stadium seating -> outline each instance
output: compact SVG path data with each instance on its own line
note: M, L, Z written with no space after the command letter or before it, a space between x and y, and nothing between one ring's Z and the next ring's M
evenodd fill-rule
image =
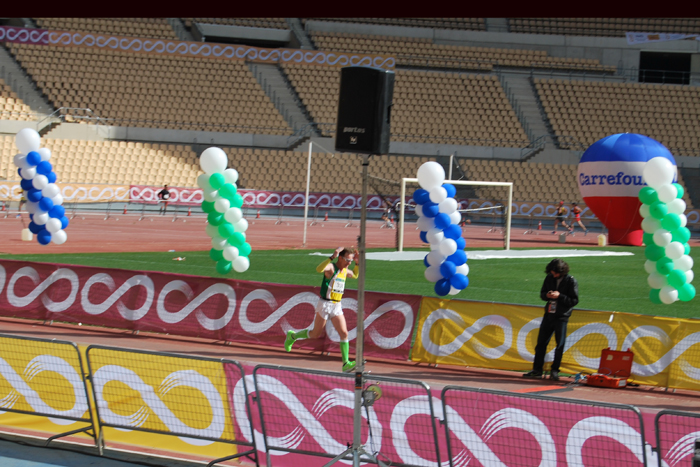
M191 27L193 23L216 24L239 26L264 28L285 29L290 29L285 19L286 18L181 18L187 28Z
M122 36L156 38L161 39L178 39L176 34L166 18L32 18L39 28L63 31L75 31Z
M389 25L409 27L420 27L442 29L471 30L486 31L485 18L306 18L302 20L304 23L309 20L319 21L346 22L365 24Z
M691 86L632 83L614 83L598 81L535 79L535 86L554 133L558 136L572 136L585 147L607 135L624 132L634 132L644 134L661 142L677 155L700 156L700 145L697 137L700 132L700 88ZM562 139L562 147L569 147L570 142Z
M56 108L89 108L104 124L190 130L218 131L259 134L290 135L292 130L242 60L223 60L106 50L94 48L40 46L12 44L11 51L20 63L32 76Z
M696 18L509 18L509 32L522 33L592 36L624 37L627 32L696 34L700 33L700 19Z
M23 102L2 79L0 79L0 119L5 120L13 120L28 121L35 120L31 108Z
M437 44L427 38L384 36L377 36L362 34L310 31L310 35L318 49L326 50L372 54L384 54L394 56L398 65L428 68L445 68L488 71L494 66L507 67L518 67L559 70L557 69L606 73L615 73L616 67L604 66L597 60L589 59L550 57L544 50L508 49Z

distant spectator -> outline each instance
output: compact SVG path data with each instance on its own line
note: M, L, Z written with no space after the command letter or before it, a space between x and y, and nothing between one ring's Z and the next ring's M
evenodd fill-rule
M164 185L163 189L156 194L161 201L160 214L163 215L167 212L168 201L170 197L170 193L168 189L168 185Z

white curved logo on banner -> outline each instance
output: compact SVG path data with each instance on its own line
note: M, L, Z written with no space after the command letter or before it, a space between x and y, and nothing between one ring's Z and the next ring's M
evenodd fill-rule
M1 264L0 266L0 295L1 295L5 285L6 277L6 273L5 269Z
M412 465L429 467L435 465L435 460L429 460L422 457L413 450L407 434L405 428L406 423L411 417L419 415L431 417L430 404L432 403L437 407L441 407L441 403L439 399L435 398L430 402L427 395L416 395L404 399L395 405L392 411L390 419L390 427L392 435L392 440L394 448L397 454L404 463ZM436 418L442 418L436 412L435 414Z
M12 389L9 394L0 399L0 407L4 409L11 409L18 400L21 395L35 412L45 415L53 415L81 419L88 410L84 383L81 377L70 364L58 357L50 355L40 355L33 358L26 366L22 376L18 375L10 364L0 357L0 375L11 385ZM49 371L59 375L69 382L73 390L74 403L72 408L65 410L58 410L45 403L39 394L26 383L44 371ZM73 420L50 418L52 422L61 425L74 424Z
M116 286L112 277L106 273L97 273L87 280L81 292L81 306L86 313L93 315L98 315L103 313L116 303L118 312L123 318L131 321L135 321L140 319L148 313L153 301L155 290L153 282L148 276L142 275L135 275L126 280L119 288L115 290ZM147 294L146 299L140 308L132 310L118 300L133 287L145 287ZM90 291L93 286L99 283L107 287L111 295L101 303L97 304L91 302L89 298Z
M40 277L34 268L27 266L17 270L12 276L7 285L7 298L9 303L13 306L19 308L25 307L31 303L48 288L54 283L64 279L68 281L71 287L70 292L66 298L60 302L55 302L45 295L41 297L42 303L48 311L55 312L62 312L69 308L75 301L79 286L79 280L77 274L72 270L65 268L60 268L55 271L40 284ZM35 287L30 293L22 297L18 297L15 292L15 287L18 280L25 277L30 279L34 283Z
M212 331L221 329L230 322L235 312L236 304L236 295L234 289L229 285L222 283L218 283L210 286L200 294L193 300L194 294L191 288L185 281L176 280L168 283L160 292L156 303L158 316L165 323L171 324L180 322L196 310L196 317L199 323L206 329ZM210 298L219 294L224 295L228 304L226 313L222 317L215 319L208 318L199 307ZM165 302L167 295L174 291L178 291L184 294L189 303L180 310L176 312L171 312L165 309Z
M410 305L405 302L398 300L392 300L383 304L371 312L369 316L365 319L365 329L372 341L379 347L385 349L395 349L402 345L411 335L414 318L413 311ZM387 337L383 336L377 327L370 327L373 322L381 317L385 314L395 310L402 314L404 319L404 326L400 334L394 337Z
M689 348L696 344L700 344L700 332L696 332L685 337L663 355L655 362L646 365L642 365L636 362L632 363L632 374L642 376L652 376L662 372L677 359L681 358L679 365L680 369L690 378L696 380L700 380L700 369L694 366L681 357ZM636 340L646 337L651 337L661 342L662 346L666 347L672 343L671 338L661 329L655 326L639 326L631 330L625 339L622 348L627 349L631 348Z
M270 329L291 310L295 307L301 304L308 304L315 308L320 297L312 292L302 292L295 295L285 302L282 306L278 307L277 301L272 293L264 289L256 289L245 296L241 303L239 321L243 330L251 334L260 334ZM269 309L274 311L262 321L258 322L253 322L248 319L248 307L254 300L260 300L266 303ZM296 330L284 319L280 324L285 333L289 330Z
M694 444L696 439L700 437L700 431L696 431L688 434L678 439L668 451L665 456L669 466L673 467L680 461L694 455ZM690 462L692 459L686 459Z
M566 443L566 457L567 465L586 465L582 453L583 447L586 441L594 437L605 437L617 441L631 451L637 458L642 465L644 465L644 450L640 433L626 423L616 418L600 416L595 416L581 420L574 425L569 432Z
M106 423L123 427L132 427L137 428L143 425L153 412L167 427L172 433L210 438L220 438L225 429L226 415L223 402L217 389L209 379L194 370L184 370L176 371L168 375L159 387L157 392L143 381L140 376L131 370L117 365L107 365L100 368L93 376L96 399L100 416ZM194 428L182 422L161 399L172 389L180 386L185 386L198 390L206 399L211 407L212 417L210 424L204 428ZM139 393L145 405L136 412L129 415L117 414L109 408L109 402L105 399L103 394L105 385L114 381L120 382ZM203 445L212 443L208 441L179 437L184 441L192 444Z

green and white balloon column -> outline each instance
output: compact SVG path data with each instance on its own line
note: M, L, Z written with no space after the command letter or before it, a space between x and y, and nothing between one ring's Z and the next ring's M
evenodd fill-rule
M676 168L668 159L661 157L649 159L643 170L643 178L647 185L640 190L639 198L642 203L639 213L643 216L642 227L644 232L645 254L646 258L645 269L649 274L648 283L651 288L650 299L653 303L670 304L678 300L689 301L693 299L696 293L695 287L691 284L695 276L692 270L693 260L689 255L690 249L688 242L690 238L690 230L686 227L687 219L685 215L686 204L682 199L684 191L682 186L673 182Z
M200 157L200 166L205 173L198 177L197 184L203 191L202 209L207 215L208 224L205 231L212 239L211 259L215 261L217 271L221 274L226 274L233 270L240 273L247 271L250 265L248 256L251 252L251 246L246 240L246 232L248 224L242 213L243 198L237 191L238 172L232 168L227 168L228 159L226 153L219 148L212 147L205 150Z

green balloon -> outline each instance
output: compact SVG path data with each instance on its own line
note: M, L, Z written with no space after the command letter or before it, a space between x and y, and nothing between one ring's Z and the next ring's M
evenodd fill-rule
M203 211L206 213L210 213L215 211L214 203L212 202L207 201L203 201L201 206Z
M668 214L668 208L665 202L658 201L649 206L649 211L651 216L656 219L661 220Z
M672 241L676 241L684 244L688 242L690 238L691 234L690 230L686 227L680 227L680 228L672 232Z
M241 208L243 204L243 199L241 195L237 193L236 193L231 201L231 203L232 207Z
M653 235L654 234L647 233L643 233L643 241L644 245L648 246L654 244Z
M241 246L245 243L245 236L240 232L236 232L229 237L228 238L228 243L233 246L239 249L239 254L241 254L240 250Z
M252 249L249 243L245 242L239 248L239 255L247 257L251 253Z
M222 214L215 211L210 213L209 213L207 217L208 223L215 226L219 226L223 221L224 223L224 218Z
M659 295L660 293L660 289L651 289L649 295L650 301L655 304L662 304L662 302Z
M653 241L645 247L645 256L648 260L653 261L657 261L665 256L665 248L657 245Z
M673 183L673 186L675 186L677 190L677 196L675 196L679 199L682 199L685 192L683 186L677 183Z
M690 283L686 283L678 290L679 294L678 297L680 301L686 302L691 300L695 297L696 293L695 287Z
M673 271L674 267L673 260L665 256L661 258L656 262L656 268L659 273L665 276L669 274Z
M681 225L681 220L678 214L672 213L667 213L661 221L661 226L667 231L672 232L678 229Z
M215 173L210 176L209 181L209 182L213 189L218 190L225 184L225 179L222 173Z
M685 243L684 246L684 253L685 255L689 255L690 253L690 247L688 243Z
M655 189L648 186L640 189L639 196L640 201L646 205L650 205L658 201L658 195Z
M669 285L676 289L680 290L686 282L687 278L685 272L677 269L673 269L667 276Z
M235 229L232 224L224 220L225 221L221 223L218 228L219 233L221 237L227 239L230 237L235 233Z
M212 248L209 253L210 258L214 261L217 262L223 259L223 251Z
M232 264L230 261L222 260L221 260L216 263L216 269L219 274L226 274L230 272L232 268Z
M235 185L229 183L225 183L219 190L218 194L224 198L230 201L232 201L235 194L237 193L237 189Z

